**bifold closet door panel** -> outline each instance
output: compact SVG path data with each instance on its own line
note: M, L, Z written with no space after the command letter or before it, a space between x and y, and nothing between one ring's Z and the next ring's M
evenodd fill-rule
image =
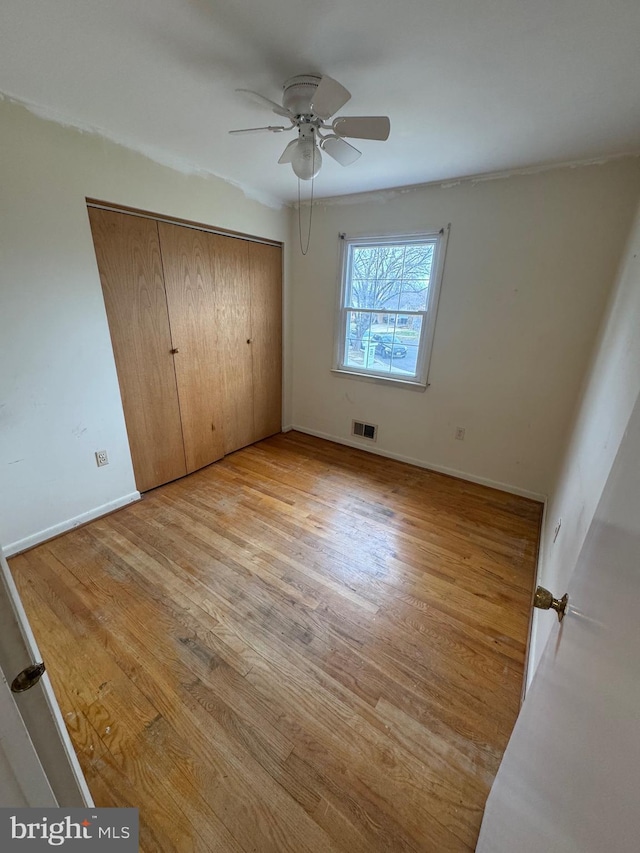
M195 229L159 222L158 225L173 349L185 454L188 474L221 458L224 454L221 371L218 344L219 311L215 292L211 259L211 234Z
M220 363L222 370L224 422L224 453L230 453L254 442L254 426L251 324L250 306L251 302L251 284L249 272L248 241L240 239L212 234L212 255L216 292L221 308L221 320L219 328Z
M252 365L254 396L254 442L279 432L282 426L282 247L256 243L248 243L251 284Z
M170 334L157 225L155 221L110 211L89 208L88 212L103 292L121 393L137 489L144 491L185 475L186 469Z

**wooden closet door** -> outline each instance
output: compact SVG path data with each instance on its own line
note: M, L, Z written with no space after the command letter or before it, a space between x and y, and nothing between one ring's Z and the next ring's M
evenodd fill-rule
M196 229L158 222L172 341L175 352L175 367L187 469L188 474L223 457L224 452L221 377L218 343L218 326L219 322L210 250L211 234Z
M145 491L186 474L186 467L164 284L157 224L151 220L110 211L89 208L89 216L113 347L137 488Z
M249 243L245 240L211 234L212 263L214 270L215 286L220 308L219 341L222 376L224 419L224 453L230 453L254 442L254 388L252 368L251 333L251 281L249 271Z
M249 242L248 246L251 287L252 366L254 395L254 442L281 431L282 391L282 247Z

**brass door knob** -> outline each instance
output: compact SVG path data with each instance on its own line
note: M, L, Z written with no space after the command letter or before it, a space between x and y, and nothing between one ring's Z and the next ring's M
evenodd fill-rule
M25 692L39 682L46 669L44 661L28 666L17 675L12 682L11 687L11 691L15 693Z
M550 591L538 585L534 597L534 607L547 610L552 609L556 611L559 621L562 621L569 599L568 594L566 594L560 599L555 599Z

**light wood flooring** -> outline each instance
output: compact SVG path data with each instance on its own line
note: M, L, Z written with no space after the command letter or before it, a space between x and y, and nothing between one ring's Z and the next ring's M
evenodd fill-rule
M219 851L223 853L376 853L380 851L469 851L475 846L485 800L518 712L541 510L534 502L293 432L248 447L199 472L147 494L141 501L9 561L97 806L139 806L143 851Z

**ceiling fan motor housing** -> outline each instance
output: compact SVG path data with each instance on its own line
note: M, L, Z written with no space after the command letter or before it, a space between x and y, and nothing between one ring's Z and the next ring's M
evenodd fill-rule
M312 111L310 106L321 79L321 75L297 75L287 80L283 86L283 94L282 103L284 107L292 112L295 116L308 114Z

